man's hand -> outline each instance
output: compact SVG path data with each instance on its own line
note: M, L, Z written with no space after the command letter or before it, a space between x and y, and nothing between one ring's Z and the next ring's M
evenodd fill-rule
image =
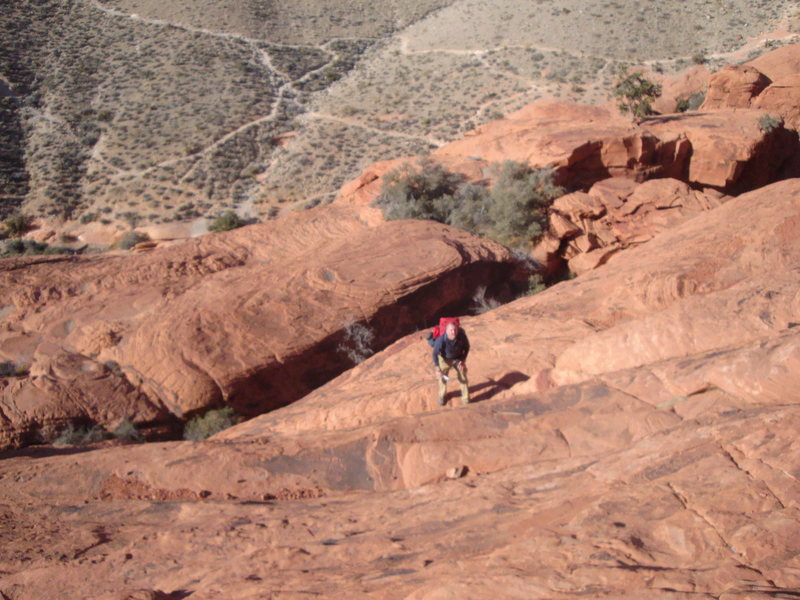
M467 370L467 366L465 362L464 361L460 361L457 368L464 374L466 374Z

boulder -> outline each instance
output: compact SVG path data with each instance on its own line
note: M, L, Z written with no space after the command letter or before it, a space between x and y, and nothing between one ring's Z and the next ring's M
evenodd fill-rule
M701 111L725 108L745 108L750 107L752 102L771 82L770 78L752 66L746 65L729 65L709 77L708 90L704 101L700 108Z
M800 44L790 44L771 51L760 56L748 62L747 65L756 69L768 77L771 81L776 81L783 78L800 73Z
M786 127L796 130L800 128L800 72L777 80L765 89L752 103L752 107L763 111L772 116L780 116L784 121Z
M506 286L513 267L509 251L497 244L433 222L394 221L369 228L347 207L325 207L281 219L145 252L89 256L29 258L0 261L0 285L6 292L0 343L3 358L30 367L28 376L3 381L0 420L0 447L16 446L49 436L68 421L90 422L112 427L126 417L138 424L169 424L227 403L243 414L256 415L298 399L365 356L370 327L374 332L372 351L432 320L439 312L462 310L478 287Z

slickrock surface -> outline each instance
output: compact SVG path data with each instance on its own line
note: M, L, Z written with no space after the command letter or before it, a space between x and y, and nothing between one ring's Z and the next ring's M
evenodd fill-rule
M0 264L0 289L5 290L0 333L0 358L31 366L29 378L0 379L0 447L18 446L48 437L76 418L113 426L126 417L141 425L159 424L227 403L243 414L257 414L295 400L349 367L348 357L338 350L348 322L366 323L376 330L376 348L424 325L445 307L455 311L480 286L506 283L512 268L507 249L456 229L429 222L394 222L368 227L346 208L327 207L271 222L136 255L14 259Z
M30 448L0 461L0 593L15 600L47 598L340 598L578 598L792 598L800 588L799 388L800 384L800 180L791 180L733 199L612 258L602 268L464 322L474 346L469 362L474 405L436 408L429 350L419 334L408 336L293 405L244 423L205 443L166 443L89 450Z

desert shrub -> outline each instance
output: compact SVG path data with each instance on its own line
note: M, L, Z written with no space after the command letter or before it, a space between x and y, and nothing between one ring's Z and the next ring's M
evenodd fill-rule
M705 98L706 93L703 91L699 91L686 98L681 98L676 101L676 112L696 111L702 104Z
M48 244L29 240L14 239L6 242L0 251L0 257L8 257L26 255L28 256L33 255L47 254L49 248Z
M784 125L782 117L778 116L774 116L769 114L763 114L759 119L759 127L762 132L768 133Z
M207 438L242 421L242 417L236 413L232 407L227 407L220 409L211 410L202 415L198 415L187 422L184 428L183 439L190 441L199 441Z
M103 428L98 425L91 427L75 427L71 422L53 441L53 445L58 446L72 445L79 446L102 441L108 438L108 434Z
M563 194L564 190L553 183L553 173L551 169L533 169L525 164L512 161L504 161L499 167L498 177L490 192L491 200L488 211L488 220L491 224L486 232L489 237L510 246L537 240L547 227L547 209L554 199Z
M548 287L543 277L540 273L535 273L529 277L528 282L528 287L526 293L524 294L528 296L533 295L545 290Z
M211 232L222 232L232 230L241 227L246 223L232 210L222 211L209 225L207 229Z
M346 356L355 364L359 364L375 353L372 345L375 339L374 331L364 324L351 321L345 324L344 331L344 341L337 346L337 350Z
M618 107L622 113L630 112L638 122L653 113L652 102L661 95L661 85L652 82L645 78L644 74L640 71L629 73L627 67L623 67L618 71L617 81L613 89L613 96L619 99Z
M29 367L26 365L18 364L13 361L2 361L0 364L0 377L8 378L15 377L23 377L29 374Z
M507 161L495 166L495 184L489 189L465 182L462 175L449 172L440 165L427 160L417 169L405 167L386 175L381 193L374 203L383 210L384 215L388 220L405 218L428 219L452 225L493 239L507 245L528 243L540 237L547 225L547 209L552 201L564 192L554 184L552 169L534 169L522 163Z
M141 242L149 241L149 236L141 232L133 231L127 231L117 243L117 245L120 249L129 250Z
M452 197L456 190L464 181L463 176L449 171L437 163L429 159L421 161L418 169L411 165L406 165L388 173L384 178L381 193L373 203L381 209L388 220L401 219L428 219L446 223L452 207Z
M113 438L137 442L141 442L145 439L133 423L127 418L121 421L112 433Z
M20 213L16 213L5 219L3 223L5 227L7 235L14 237L20 237L30 229L32 218L28 215Z

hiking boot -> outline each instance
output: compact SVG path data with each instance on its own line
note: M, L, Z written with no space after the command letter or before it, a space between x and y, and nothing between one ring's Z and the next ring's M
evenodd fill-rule
M437 402L439 406L444 406L446 402L444 397L439 397Z
M470 399L468 398L462 398L461 401L463 405L466 405L470 403Z

